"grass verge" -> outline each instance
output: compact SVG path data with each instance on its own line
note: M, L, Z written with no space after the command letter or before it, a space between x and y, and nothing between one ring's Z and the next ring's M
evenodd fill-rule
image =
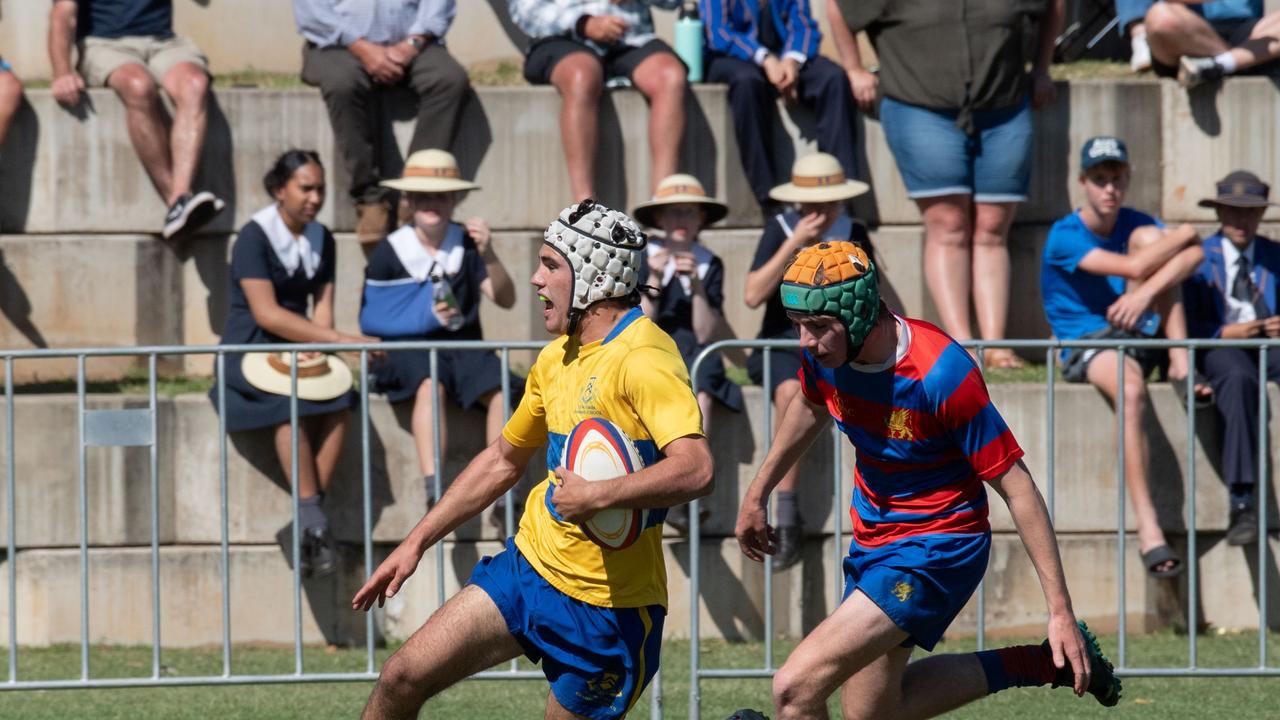
M6 692L0 695L0 717L39 720L70 717L119 718L172 718L204 720L213 712L220 718L348 718L357 716L372 686L368 681L346 683ZM1111 718L1274 717L1275 678L1128 678L1120 705L1106 714ZM468 719L540 717L548 689L543 681L466 681L426 704L424 717ZM1037 688L1007 691L960 709L948 717L990 720L1022 720L1030 716L1051 717L1055 720L1094 717L1103 710L1090 697L1076 698L1067 690ZM702 681L702 717L719 720L740 707L769 708L768 680L715 679ZM1248 667L1257 663L1257 635L1249 632L1200 636L1197 661L1200 667ZM664 718L687 718L689 642L669 640L664 647ZM1132 665L1175 667L1187 664L1187 638L1170 632L1129 638L1127 661ZM21 649L19 656L20 679L76 677L80 666L77 646ZM104 677L148 676L152 656L149 647L94 647L91 651L91 674ZM236 647L231 661L234 674L293 673L293 651L285 649ZM165 650L162 659L165 675L220 675L221 649ZM759 667L764 647L753 643L703 642L701 647L704 667ZM307 672L362 672L366 666L365 650L307 647L303 662ZM972 639L943 641L937 652L970 652L973 648ZM795 643L783 640L775 643L775 663L780 663ZM630 716L634 718L649 718L648 692ZM1115 659L1116 638L1103 636L1103 648ZM378 650L379 667L391 650ZM1280 635L1271 633L1272 646L1280 641ZM833 716L839 717L835 702L831 704Z

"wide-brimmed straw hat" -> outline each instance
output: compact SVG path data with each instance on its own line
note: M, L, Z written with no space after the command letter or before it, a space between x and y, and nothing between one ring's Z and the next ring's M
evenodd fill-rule
M632 213L633 217L648 227L656 227L655 215L658 208L668 205L683 204L697 204L702 206L706 214L706 224L710 225L724 218L728 211L728 205L708 196L703 186L697 178L688 174L673 174L665 178L660 182L654 195L649 201L639 204Z
M769 197L777 201L792 203L841 201L859 196L869 191L869 185L860 181L847 179L843 169L838 160L832 155L819 152L797 159L793 165L791 181L770 189Z
M462 178L455 157L447 151L436 149L427 149L412 153L406 161L403 173L401 178L382 181L380 185L402 191L431 193L438 192L465 191L479 189L479 185Z
M1280 205L1268 200L1269 186L1254 174L1246 171L1239 170L1230 173L1216 183L1217 196L1210 198L1205 198L1199 201L1199 206L1204 207L1228 206L1242 208L1254 208Z
M351 390L353 385L353 375L349 366L335 355L326 354L310 357L298 352L297 381L298 397L303 400L318 401L332 400ZM255 388L273 394L289 396L291 391L291 375L290 370L291 352L276 353L257 352L244 354L241 368L246 381Z

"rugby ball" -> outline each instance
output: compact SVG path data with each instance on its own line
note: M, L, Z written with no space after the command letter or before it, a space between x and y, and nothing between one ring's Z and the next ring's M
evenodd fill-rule
M589 418L577 424L567 436L561 460L562 466L589 481L607 480L635 472L644 467L644 463L631 439L616 425L602 418ZM620 550L634 543L644 528L648 510L624 508L603 510L579 525L587 537L597 545L610 550Z

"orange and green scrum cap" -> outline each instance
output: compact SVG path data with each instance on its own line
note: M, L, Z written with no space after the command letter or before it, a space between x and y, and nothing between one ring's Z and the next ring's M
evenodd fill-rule
M785 270L780 292L783 306L792 312L836 317L844 324L852 347L860 347L876 323L880 302L875 268L863 249L849 241L834 241L808 246L797 253Z

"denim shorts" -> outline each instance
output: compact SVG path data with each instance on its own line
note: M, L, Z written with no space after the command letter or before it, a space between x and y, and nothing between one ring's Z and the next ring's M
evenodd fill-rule
M1027 199L1030 172L1033 130L1029 102L1009 109L974 111L975 135L967 135L955 125L959 110L940 111L908 104L885 96L880 105L880 120L889 146L894 156L910 198L918 199L960 194L972 194L975 202L1020 202Z

